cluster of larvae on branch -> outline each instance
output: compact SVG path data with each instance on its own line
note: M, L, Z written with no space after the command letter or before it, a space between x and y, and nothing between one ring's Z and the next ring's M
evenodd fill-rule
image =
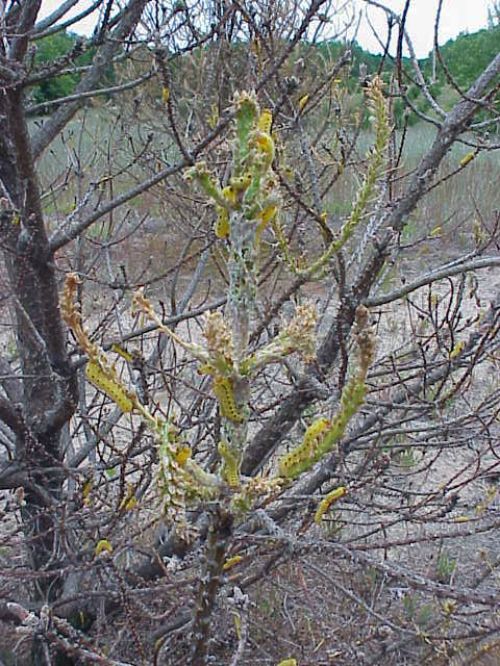
M343 435L350 420L362 406L366 392L366 377L373 355L374 345L371 333L366 326L367 311L363 307L357 310L358 331L356 336L359 352L358 369L349 380L342 393L339 410L332 420L320 417L307 428L301 443L281 458L277 475L268 479L248 479L243 489L237 462L223 439L217 447L223 463L221 476L207 472L193 460L190 447L183 441L175 424L152 415L148 408L141 404L134 392L127 388L102 350L90 341L81 323L81 317L75 302L76 288L79 282L76 276L68 275L62 301L63 315L82 349L88 354L87 379L98 389L103 392L126 413L137 412L151 431L157 444L159 461L157 483L162 499L165 518L184 531L187 527L186 514L186 503L216 498L221 490L221 483L226 484L236 492L234 506L247 512L257 497L277 492L287 483L308 470L334 448ZM216 312L208 316L205 331L207 348L182 341L182 345L188 349L200 360L206 373L226 372L232 363L230 352L230 338L221 313ZM159 326L177 339L176 334L162 324L149 301L139 292L135 298L135 304ZM232 420L240 421L241 415L235 410L231 387L227 388L223 396L217 396L221 407ZM277 342L269 343L271 350L265 348L247 360L249 369L261 367L259 359L263 362L275 358ZM282 340L287 340L291 334L305 330L297 318L282 333ZM323 513L332 502L346 493L334 493L328 502L322 504Z
M266 109L261 112L254 96L243 92L235 98L235 128L233 144L233 152L229 182L223 186L219 185L218 180L209 170L205 162L199 162L187 174L188 179L196 179L214 207L217 215L214 227L215 235L222 240L230 237L232 214L242 215L249 223L256 225L256 237L258 242L263 231L276 217L279 211L280 201L276 175L272 167L276 152L275 140L271 131L273 119L271 111Z
M97 345L91 342L83 328L76 300L78 278L71 274L67 279L62 301L62 312L79 345L87 355L86 377L91 384L104 393L124 412L138 414L152 433L157 444L159 464L157 483L167 520L186 527L186 504L216 498L229 487L235 496L233 506L247 512L256 498L278 492L330 452L342 437L349 422L362 406L366 392L366 377L373 354L373 341L366 325L366 311L360 308L357 314L358 330L359 366L343 390L338 411L333 419L320 417L307 428L301 443L279 459L277 474L269 478L242 479L240 472L242 450L235 451L231 442L222 439L217 446L222 463L217 473L207 472L195 461L187 443L183 442L174 420L164 420L153 415L118 375L114 365ZM256 246L265 227L271 223L285 256L289 251L279 223L280 199L274 170L275 144L271 129L273 120L270 110L261 111L253 95L242 93L235 102L233 153L229 183L222 187L204 163L198 163L189 172L207 195L218 213L214 231L219 238L231 240L232 216L237 215L252 227ZM245 426L248 419L248 407L239 405L235 395L235 385L239 380L249 381L267 364L281 362L289 354L298 352L307 362L314 359L316 340L316 310L310 305L297 306L295 315L270 342L238 359L234 359L232 333L221 312L208 313L204 329L205 344L201 345L186 341L165 325L143 292L134 294L133 307L199 362L199 372L211 377L213 394L218 403L222 417L236 428ZM323 267L334 252L346 242L361 219L382 168L382 155L387 142L388 126L380 85L375 81L369 94L375 119L376 139L365 178L349 219L324 256L316 262L316 268ZM343 495L337 493L331 502Z

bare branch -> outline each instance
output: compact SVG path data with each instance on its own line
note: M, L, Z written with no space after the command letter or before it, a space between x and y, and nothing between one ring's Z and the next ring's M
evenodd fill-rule
M14 433L21 434L24 430L24 422L21 416L12 403L4 397L0 395L0 418Z
M367 299L364 303L367 307L374 307L390 303L401 298L418 289L433 282L460 274L495 266L500 266L500 257L484 257L455 265L450 267L446 265L421 276L415 280L404 284L402 287L384 295L376 296Z
M43 19L36 24L33 36L34 40L40 39L49 36L58 32L66 30L76 23L90 15L101 5L103 0L96 0L88 7L84 9L73 17L59 24L56 23L60 18L64 17L73 6L77 5L80 0L66 0L57 9L44 19Z

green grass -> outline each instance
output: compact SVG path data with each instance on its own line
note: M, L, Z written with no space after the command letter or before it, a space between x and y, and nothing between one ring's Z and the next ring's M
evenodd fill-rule
M75 209L75 203L83 198L94 182L100 185L92 196L88 206L93 207L97 201L103 202L118 195L151 175L159 167L155 156L176 153L169 145L165 134L156 133L148 145L147 131L142 131L140 122L124 123L118 110L112 107L86 109L70 123L44 154L39 164L39 175L44 193L44 210L48 218L60 218L68 215ZM142 196L127 203L129 208L140 210L142 206ZM145 144L150 146L150 151L142 151Z

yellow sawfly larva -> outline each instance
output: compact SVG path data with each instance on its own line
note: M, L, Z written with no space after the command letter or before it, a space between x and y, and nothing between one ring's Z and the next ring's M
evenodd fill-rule
M304 434L302 443L282 458L279 464L280 473L284 476L289 478L293 478L299 475L303 470L304 465L313 460L321 442L326 433L331 428L331 423L328 419L321 417L315 421L309 426Z
M223 464L222 473L225 480L231 488L239 487L240 483L240 477L238 460L235 454L231 450L227 441L222 440L219 442L218 449L219 453L222 459Z
M314 453L321 438L331 426L331 423L328 418L320 417L311 424L306 430L304 434L303 441L300 448L303 447L305 452L310 453Z
M277 213L278 207L274 204L272 204L267 206L258 213L257 217L265 227L269 222L273 220Z
M468 153L459 161L459 166L463 168L464 167L468 164L475 158L476 154L476 153L472 151Z
M268 167L274 161L275 150L275 145L272 137L267 133L261 131L257 131L253 136L252 140L252 144L256 147L259 152L265 156L265 162Z
M124 388L118 383L107 375L107 374L102 368L99 362L95 360L90 360L86 367L86 376L90 383L103 392L114 402L117 404L124 413L128 413L133 410L134 404Z
M125 349L115 342L111 347L111 351L112 351L117 354L123 358L128 362L132 362L133 360L133 355Z
M329 492L323 499L319 504L316 512L314 518L315 524L320 524L323 516L333 503L334 503L343 497L347 494L347 489L344 485Z
M230 227L229 214L227 210L221 206L218 206L217 209L218 216L215 223L214 227L214 231L217 238L221 239L225 239L229 237L230 231Z
M182 445L174 452L174 458L176 462L181 466L179 467L184 467L188 459L191 458L192 452L191 448L187 445Z
M108 539L100 539L97 543L95 547L95 554L98 558L104 552L111 554L113 551L113 547Z
M238 564L243 560L243 556L239 555L235 555L235 556L229 558L224 562L223 567L223 571L226 571L230 569Z
M252 174L248 173L242 176L238 177L234 177L230 179L230 185L234 191L239 192L244 192L250 185L252 181Z
M222 191L222 194L224 198L231 206L236 204L237 202L237 189L231 185L227 185L229 186L224 187Z
M298 104L299 111L301 111L304 109L310 98L310 96L309 94L305 94L299 99Z
M265 109L261 114L258 120L257 126L260 131L265 133L270 134L272 122L272 114L269 109Z
M449 359L452 360L458 357L462 353L466 346L464 341L460 341L455 344L455 345L449 354Z
M219 403L222 415L226 418L236 423L243 423L244 417L240 410L238 408L235 399L233 387L231 379L223 376L216 376L213 381L213 392Z
M299 475L304 461L302 457L295 451L291 451L279 461L279 471L281 476L288 478L293 478Z

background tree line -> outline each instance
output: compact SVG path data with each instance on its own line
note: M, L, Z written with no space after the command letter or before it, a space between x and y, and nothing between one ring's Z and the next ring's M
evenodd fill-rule
M458 85L463 88L468 88L497 53L500 27L498 20L492 12L489 27L472 34L464 33L453 39L448 40L439 50L443 62L432 53L425 58L419 60L419 65L429 80L431 92L439 98L445 97L448 105L457 97L447 76L451 75ZM64 31L40 39L37 43L34 61L39 66L57 59L62 59L75 49L81 49L86 52L73 60L76 66L88 65L94 54L94 48L84 49L85 39L71 32ZM42 82L32 88L32 99L38 106L35 113L43 114L45 108L42 104L72 94L80 78L77 72L62 75ZM366 68L366 75L372 75L377 72L390 74L391 66L382 55L371 54L354 41L350 46L352 54L352 66L349 71L347 84L352 91L358 87L361 66L362 71ZM324 57L336 58L345 50L345 44L340 41L327 40L316 44L308 56L316 61ZM408 95L423 113L430 108L418 85L409 85ZM399 104L396 110L397 119L400 123L403 105ZM418 115L412 114L410 120L412 124L418 121ZM108 83L114 79L111 68L108 74ZM240 45L234 44L235 58ZM300 48L296 56L300 60ZM408 65L408 60L402 59Z

